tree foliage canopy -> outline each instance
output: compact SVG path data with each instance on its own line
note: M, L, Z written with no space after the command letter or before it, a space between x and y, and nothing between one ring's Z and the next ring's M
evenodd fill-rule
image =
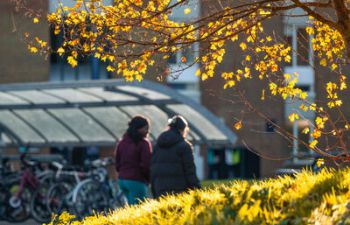
M192 0L114 0L112 5L104 5L102 0L77 0L72 8L61 4L56 11L46 16L32 13L34 24L46 19L54 31L55 35L63 35L63 41L61 46L56 50L59 55L64 56L69 64L73 67L77 66L79 54L90 55L108 63L107 70L123 77L128 81L136 80L141 81L149 68L155 65L155 56L167 59L180 50L189 48L195 43L200 43L199 55L190 63L185 57L181 58L183 70L195 63L199 63L201 67L196 73L203 81L215 76L221 76L225 81L224 88L230 88L238 85L241 81L256 78L268 82L268 88L261 90L261 100L273 96L279 96L284 99L295 99L304 103L299 106L302 111L316 111L315 126L311 131L307 129L303 133L312 132L313 141L304 144L318 153L336 159L341 156L328 154L331 149L343 150L348 159L346 140L350 126L347 119L340 110L344 103L341 98L341 93L348 88L346 83L347 75L343 68L349 61L350 51L350 21L349 12L350 0L317 0L313 1L293 0L255 0L247 1L201 0L202 7L211 8L200 16L181 22L173 20L173 11L179 7L185 7L182 14L191 14L194 7L201 7ZM283 74L283 65L292 61L292 47L280 36L273 32L265 32L264 22L280 16L287 17L307 17L306 33L311 36L315 61L335 75L336 79L325 81L326 99L326 106L308 100L308 93L297 87L298 79L303 74ZM224 59L227 45L231 43L239 46L243 56L242 62L229 71L218 71L217 67ZM44 53L50 50L43 39L26 34L29 50L34 53ZM336 144L325 149L317 148L318 140L323 135L335 136ZM288 116L291 122L301 118L297 112ZM338 113L337 120L331 119L330 114L332 110ZM293 9L301 9L301 13L293 14ZM239 130L242 125L240 121L235 127ZM310 64L309 59L302 59Z

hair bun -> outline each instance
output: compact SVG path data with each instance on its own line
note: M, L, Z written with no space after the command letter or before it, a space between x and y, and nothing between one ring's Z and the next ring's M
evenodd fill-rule
M136 116L131 119L131 121L129 121L128 126L135 129L138 129L143 127L149 125L149 122L147 118L139 115Z

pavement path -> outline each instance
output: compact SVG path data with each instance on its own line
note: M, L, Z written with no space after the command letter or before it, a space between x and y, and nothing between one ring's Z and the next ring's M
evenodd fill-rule
M1 220L0 221L0 225L41 225L41 224L32 219L29 219L25 221L20 223L11 223Z

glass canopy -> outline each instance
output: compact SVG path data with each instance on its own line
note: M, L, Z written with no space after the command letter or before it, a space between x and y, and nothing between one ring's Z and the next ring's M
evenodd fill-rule
M84 111L97 120L107 129L109 130L109 132L113 134L115 138L120 139L121 139L127 128L127 121L130 120L129 116L127 115L116 107L112 106L110 107L90 107L84 108Z
M129 114L128 115L131 117L133 117L137 115L142 115L150 119L151 123L151 127L150 132L153 138L155 138L159 136L161 132L165 130L168 118L166 113L157 107L153 105L141 105L136 106L125 106L120 108Z
M193 108L189 107L188 105L180 104L170 104L172 105L167 105L168 108L172 110L177 114L180 114L184 116L188 121L193 126L202 131L206 131L205 138L219 140L225 140L226 138L224 134L207 119Z
M31 90L26 90L22 91L15 91L7 92L10 94L14 96L16 96L27 101L31 103L38 104L45 104L54 103L52 104L60 103L64 103L65 101L56 97L47 94L42 92L43 91Z
M168 118L176 114L181 114L189 121L191 131L189 137L191 141L198 144L231 146L236 142L236 136L221 121L202 106L192 101L171 89L162 85L147 81L140 83L126 83L119 80L113 81L108 80L104 81L78 81L70 83L43 83L0 85L0 124L1 140L4 146L56 147L61 146L111 146L122 137L127 128L128 121L135 115L143 115L149 118L151 122L151 140L154 141L162 131L166 130Z

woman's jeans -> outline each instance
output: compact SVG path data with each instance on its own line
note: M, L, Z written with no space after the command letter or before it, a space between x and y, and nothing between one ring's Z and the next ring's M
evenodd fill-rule
M131 205L138 203L142 201L146 198L147 194L147 190L148 188L146 184L142 182L133 180L119 179L118 182L120 188L128 199L128 204Z

